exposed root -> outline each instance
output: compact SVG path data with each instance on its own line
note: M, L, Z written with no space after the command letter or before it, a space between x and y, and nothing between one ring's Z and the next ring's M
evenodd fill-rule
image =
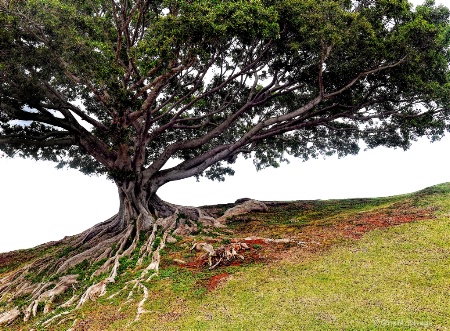
M207 253L201 258L208 260L209 269L211 270L215 268L225 261L230 261L237 258L244 260L244 257L240 254L238 252L249 249L248 245L244 243L234 243L223 245L216 249L213 248L213 246L207 243L195 243L191 249L192 250L203 251Z
M49 313L51 309L51 306L56 296L57 296L63 293L70 287L77 282L78 275L70 275L66 276L62 276L57 284L51 289L44 292L37 297L32 303L29 307L33 315L36 316L39 303L44 302L45 304L43 312L45 314Z
M26 275L30 272L30 270L35 263L30 263L1 279L0 280L0 291L1 295L0 297L0 301L8 300L8 297L12 297L29 294L35 291L39 284L32 284L26 279Z
M127 290L128 286L128 284L124 286L125 287L107 297L108 301L109 300L120 294L121 292Z
M76 307L76 308L80 308L87 300L95 300L95 298L104 295L106 291L106 280L103 280L98 283L91 285L84 293L81 297Z
M21 313L18 307L16 307L12 309L1 314L0 315L0 325L5 324L9 324L15 320Z
M152 246L156 237L156 234L158 226L155 223L153 226L152 232L146 242L141 248L140 253L140 257L137 262L137 266L141 266L144 260L144 259L148 257L152 250Z
M162 238L157 248L153 251L151 263L145 268L140 277L140 280L143 280L148 273L152 270L156 272L159 270L160 258L160 252L165 246L167 238L170 232L175 226L177 221L178 215L178 209L173 215L167 218L163 219L158 219L157 224L162 226L165 230L163 234Z
M66 311L64 312L63 312L54 316L47 320L42 323L42 326L46 327L50 325L59 318L63 316L67 315L71 313L71 311Z
M78 298L78 296L77 295L73 295L70 299L58 307L63 308L67 308L73 305Z
M224 224L226 223L228 219L234 216L245 214L246 214L253 211L267 211L268 207L263 202L255 200L247 200L242 203L235 206L225 211L224 215L218 218L217 222Z
M71 327L66 331L73 331L76 323L78 320L79 319L75 319L72 324Z
M160 258L160 253L164 248L168 237L171 231L175 228L178 217L178 209L174 214L166 218L158 219L152 227L152 232L140 250L140 258L138 259L137 266L141 265L147 256L151 254L152 258L151 262L142 272L139 278L130 282L135 284L128 295L127 302L130 302L134 290L139 287L143 292L143 298L139 303L137 309L137 314L135 320L139 320L140 316L146 312L143 307L148 297L148 290L146 286L141 283L145 280L148 281L158 273L161 256ZM126 250L124 244L129 239L133 229L130 229L121 239L119 243L120 246L113 258L108 259L105 263L99 270L104 270L106 266L110 266L114 257L114 262L109 275L107 278L89 287L84 293L78 302L76 308L80 307L89 300L95 300L96 297L103 296L106 292L107 284L114 282L117 275L117 271L120 265L120 259L123 257L129 257L135 251L139 237L137 230L132 243ZM164 229L163 235L156 249L153 249L157 232L159 226ZM112 298L118 294L128 286L127 284L123 289L107 297ZM146 279L150 271L154 272Z
M137 305L135 321L139 320L146 311L144 307L149 295L145 282L149 282L158 275L161 259L161 252L165 248L167 239L176 234L185 235L198 231L198 225L208 228L225 227L222 223L206 214L201 209L168 205L166 212L155 213L161 217L156 219L143 207L139 214L127 211L130 206L125 205L119 214L102 223L98 224L76 236L64 238L54 250L10 273L0 279L0 301L7 302L8 311L0 312L0 325L9 324L22 315L25 322L41 312L46 315L56 308L69 309L44 321L41 325L45 327L58 321L70 319L73 309L78 309L88 301L106 294L108 285L116 281L121 262L125 258L132 258L133 254L137 254L136 268L142 270L140 276L126 284L123 288L107 297L112 298L132 286L127 299L132 300L134 293L142 291L142 298ZM245 248L244 244L235 243L214 249L210 244L200 243L191 248L205 252L210 270L215 268L226 261L237 258L244 258L238 252ZM82 294L76 292L83 288L82 280L77 281L78 274L67 274L85 260L91 265L101 261L105 261L88 276L93 279L105 274L106 277L84 289ZM71 288L74 292L70 299L58 305L54 302ZM27 297L28 303L21 309L14 305L14 299ZM41 282L30 281L29 275L35 276ZM149 237L144 241L140 240L143 232ZM233 213L229 212L223 216L229 217ZM258 208L264 208L260 203ZM75 320L71 328L76 324Z
M118 269L120 265L119 259L125 257L130 257L136 248L139 237L140 230L139 226L140 222L139 223L140 218L138 217L136 224L136 228L132 225L128 227L127 231L120 237L119 242L119 247L116 252L114 256L109 258L99 269L95 271L91 278L100 274L105 270L112 264L112 268L108 277L95 284L91 285L84 293L81 297L76 307L77 308L81 307L85 303L89 300L93 300L97 297L103 296L106 292L106 288L108 283L114 283L117 276ZM133 232L135 233L133 240L130 246L125 249L127 243L132 236Z
M145 303L148 298L148 291L147 287L140 283L139 286L142 288L143 292L143 298L139 303L137 309L137 313L135 318L134 321L135 322L139 320L141 315L148 312L148 311L143 308Z

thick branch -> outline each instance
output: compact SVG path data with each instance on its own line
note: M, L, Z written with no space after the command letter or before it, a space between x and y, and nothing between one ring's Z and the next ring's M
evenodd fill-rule
M29 138L25 138L13 136L0 136L0 144L6 144L14 146L19 146L24 145L33 146L41 148L46 147L65 147L75 145L75 140L72 138L66 137L68 138L62 138L48 139L48 137L42 136Z

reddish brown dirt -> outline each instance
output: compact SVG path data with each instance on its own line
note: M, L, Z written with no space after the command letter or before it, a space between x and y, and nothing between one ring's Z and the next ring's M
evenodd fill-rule
M344 219L339 219L323 224L319 222L303 227L299 233L295 235L295 240L298 240L302 244L283 248L276 250L272 249L272 253L267 255L268 260L293 259L308 256L326 250L334 244L346 240L355 240L360 239L366 232L402 224L433 218L433 214L434 210L414 208L405 204L392 209L380 210L372 212L364 212L360 213L355 216Z
M321 231L314 227L309 229L309 235L322 234L328 237L330 231L335 232L334 236L348 238L357 239L361 238L364 233L377 229L408 223L433 217L432 214L432 210L413 208L405 204L397 207L393 209L361 213L356 216L344 220L340 220L326 227Z
M212 291L213 290L227 279L227 278L231 276L226 272L216 275L209 279L206 285L208 291Z
M262 246L268 245L266 241L262 238L259 238L255 239L245 239L240 242L243 242L250 246L253 245L264 245Z
M207 266L208 260L202 256L200 257L198 257L193 260L190 261L184 265L184 267L191 268L201 268L205 266Z
M252 223L256 224L255 228L246 226L246 230L244 234L247 239L239 238L230 239L236 243L247 243L249 249L238 252L244 256L244 260L236 258L225 262L217 269L225 271L227 267L256 262L268 263L281 260L299 261L316 255L321 252L325 251L335 244L347 240L358 240L366 233L373 230L421 220L433 218L433 209L421 209L404 203L379 210L362 212L331 219L314 221L300 228L289 228L284 225L280 225L278 232L284 233L292 241L288 243L278 243L268 242L263 238L259 237L261 229L264 225L263 215L257 215L261 220L253 219ZM186 263L186 267L195 269L208 268L208 260L206 254L198 253L196 257ZM206 281L206 286L209 291L213 290L219 283L228 277L228 272L223 272ZM243 235L240 231L235 234Z

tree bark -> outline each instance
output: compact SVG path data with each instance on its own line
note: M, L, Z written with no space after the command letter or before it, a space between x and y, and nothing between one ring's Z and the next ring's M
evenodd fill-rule
M41 305L45 303L44 315L54 308L74 306L78 308L88 300L94 299L105 294L108 283L115 282L121 262L125 258L130 258L138 253L138 259L135 267L142 269L141 276L133 281L137 287L146 289L142 282L158 272L160 260L160 251L164 249L166 238L179 226L188 222L193 224L198 220L201 213L197 208L180 206L168 203L159 198L153 188L157 186L148 182L144 184L134 181L116 182L118 190L120 204L118 213L109 219L96 225L80 234L62 239L59 251L54 251L35 260L5 277L0 279L0 301L26 296L30 298L28 305L22 308L20 314L26 320L40 313ZM56 296L70 290L74 285L81 286L74 268L87 261L91 267L96 263L103 262L92 274L90 278L101 275L105 275L101 281L86 288L81 296L70 298L70 304L57 306L53 305ZM30 283L26 277L31 274L36 275L40 280L36 283ZM10 313L17 317L17 307L11 307ZM185 220L179 222L180 217Z

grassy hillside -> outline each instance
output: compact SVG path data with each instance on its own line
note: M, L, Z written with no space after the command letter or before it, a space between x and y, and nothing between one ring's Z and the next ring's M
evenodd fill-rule
M195 236L180 238L166 247L158 276L146 283L149 293L138 321L134 321L144 293L125 285L141 271L132 260L123 264L118 282L109 288L108 294L55 322L46 324L36 318L27 323L16 321L6 330L66 330L71 327L73 331L90 330L445 330L450 329L450 184L441 184L412 194L382 198L268 203L268 212L252 213L230 219L229 229L213 232L201 228ZM236 240L247 243L250 248L244 252L244 260L232 260L229 264L210 271L201 258L202 254L190 250L194 242L207 242L216 246ZM48 244L34 251L29 250L0 255L0 276L45 251L52 250L56 244ZM79 281L89 282L86 276L91 265L78 266ZM229 205L207 207L210 213L219 216ZM285 240L263 240L268 238Z

